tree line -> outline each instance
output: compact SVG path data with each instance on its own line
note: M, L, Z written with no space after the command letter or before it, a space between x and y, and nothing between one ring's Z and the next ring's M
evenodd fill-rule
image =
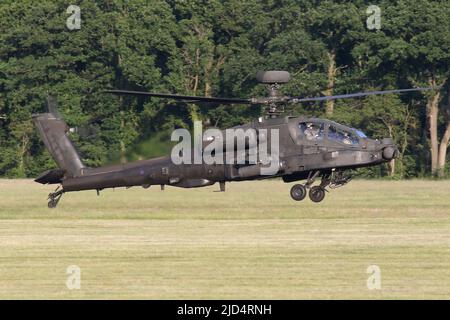
M325 117L360 129L373 138L392 137L400 148L400 155L394 164L364 170L366 176L376 177L388 175L400 178L449 175L447 149L450 137L450 6L447 0L380 0L375 4L380 11L370 9L367 1L267 0L146 0L51 1L3 0L0 4L0 177L33 177L46 169L56 167L32 126L31 115L45 110L46 96L50 93L57 96L60 110L70 127L77 128L71 135L86 164L92 166L121 161L128 161L164 154L170 151L170 132L176 128L192 128L194 120L202 120L205 126L224 128L245 122L261 115L261 110L246 106L200 105L155 99L112 96L101 91L110 88L152 91L206 96L251 97L265 94L265 88L256 82L255 75L258 70L288 70L292 75L292 81L281 89L286 94L305 97L418 86L437 86L439 90L401 95L391 95L304 104L290 108L287 113ZM70 5L79 7L79 15L68 9ZM80 26L70 28L77 18Z

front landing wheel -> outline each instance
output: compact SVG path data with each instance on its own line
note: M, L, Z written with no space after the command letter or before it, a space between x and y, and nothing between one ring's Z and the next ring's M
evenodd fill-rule
M293 200L298 201L299 201L303 200L306 196L307 192L305 186L304 186L300 184L295 184L291 189L290 194Z
M51 209L56 208L57 204L58 204L58 200L56 199L50 199L48 202L48 208L50 208Z
M311 188L309 192L309 196L312 201L317 203L322 201L324 199L325 195L325 190L323 187L319 186L315 186Z

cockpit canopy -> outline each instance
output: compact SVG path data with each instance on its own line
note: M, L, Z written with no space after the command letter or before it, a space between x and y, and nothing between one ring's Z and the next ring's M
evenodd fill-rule
M321 141L325 139L331 142L335 142L340 143L347 145L355 145L359 144L360 140L368 137L361 131L353 128L344 126L334 122L328 121L322 121L314 119L299 122L300 137L308 141Z

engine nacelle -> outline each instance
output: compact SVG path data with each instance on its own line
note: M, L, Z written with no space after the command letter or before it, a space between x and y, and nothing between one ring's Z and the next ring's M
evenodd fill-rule
M233 146L233 149L227 151L237 151L242 149L242 151L258 146L261 143L267 142L267 133L259 132L257 129L251 128L244 129L238 128L235 129L230 129L228 136L226 131L220 131L221 135L222 136L218 137L212 135L208 136L204 136L203 149L207 146L214 142L216 139L220 139L222 142L222 151L225 152L227 147L227 143ZM233 141L227 141L227 138L233 139Z

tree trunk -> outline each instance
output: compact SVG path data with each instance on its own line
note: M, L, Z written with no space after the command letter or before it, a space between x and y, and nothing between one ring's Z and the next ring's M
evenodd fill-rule
M198 47L196 50L195 65L196 73L194 77L194 82L192 90L194 96L195 94L196 96L199 85L200 77L199 73L200 73L199 67L200 69L200 50ZM200 118L198 113L197 106L194 104L190 104L189 111L190 117L193 124L195 121L199 121Z
M441 140L441 142L439 148L438 163L437 168L438 172L437 172L439 177L444 177L445 172L446 160L447 150L450 138L450 121L449 121L446 128L445 132Z
M438 155L439 151L438 134L438 116L439 106L438 106L440 98L440 93L438 90L433 96L428 99L427 106L427 116L429 124L430 141L431 161L431 171L432 175L436 175L438 166ZM434 87L436 86L436 81L433 79L430 80L430 85Z
M213 57L209 57L209 59L205 66L204 75L205 81L205 85L204 96L210 96L211 90L211 82L212 74L211 76L213 64Z
M395 159L391 159L388 164L389 176L391 177L395 175L395 167L396 163ZM387 125L388 130L390 138L394 139L393 138L393 126L391 125Z
M24 133L22 137L22 141L20 150L19 159L20 157L18 168L18 173L19 177L25 177L25 157L27 150L29 140L28 137L27 133Z
M120 112L120 130L121 134L120 143L120 161L122 164L127 162L125 156L126 148L123 136L124 135L125 121L124 116L124 112L122 109Z
M404 155L406 150L408 146L408 131L411 126L411 111L410 113L408 106L405 111L405 115L403 123L402 133L402 137L403 137L399 143L400 150L398 157L397 156L398 162L398 170L397 170L402 178L406 177L405 176L405 170L403 160L404 162Z
M327 54L329 62L328 61L327 83L327 88L325 91L325 96L329 96L333 95L335 81L336 71L337 71L335 58L336 60L336 54L334 50L333 50ZM326 103L326 115L330 117L333 113L334 109L334 100L327 100Z
M388 167L389 173L387 174L391 177L395 175L395 159L393 159L388 162Z

